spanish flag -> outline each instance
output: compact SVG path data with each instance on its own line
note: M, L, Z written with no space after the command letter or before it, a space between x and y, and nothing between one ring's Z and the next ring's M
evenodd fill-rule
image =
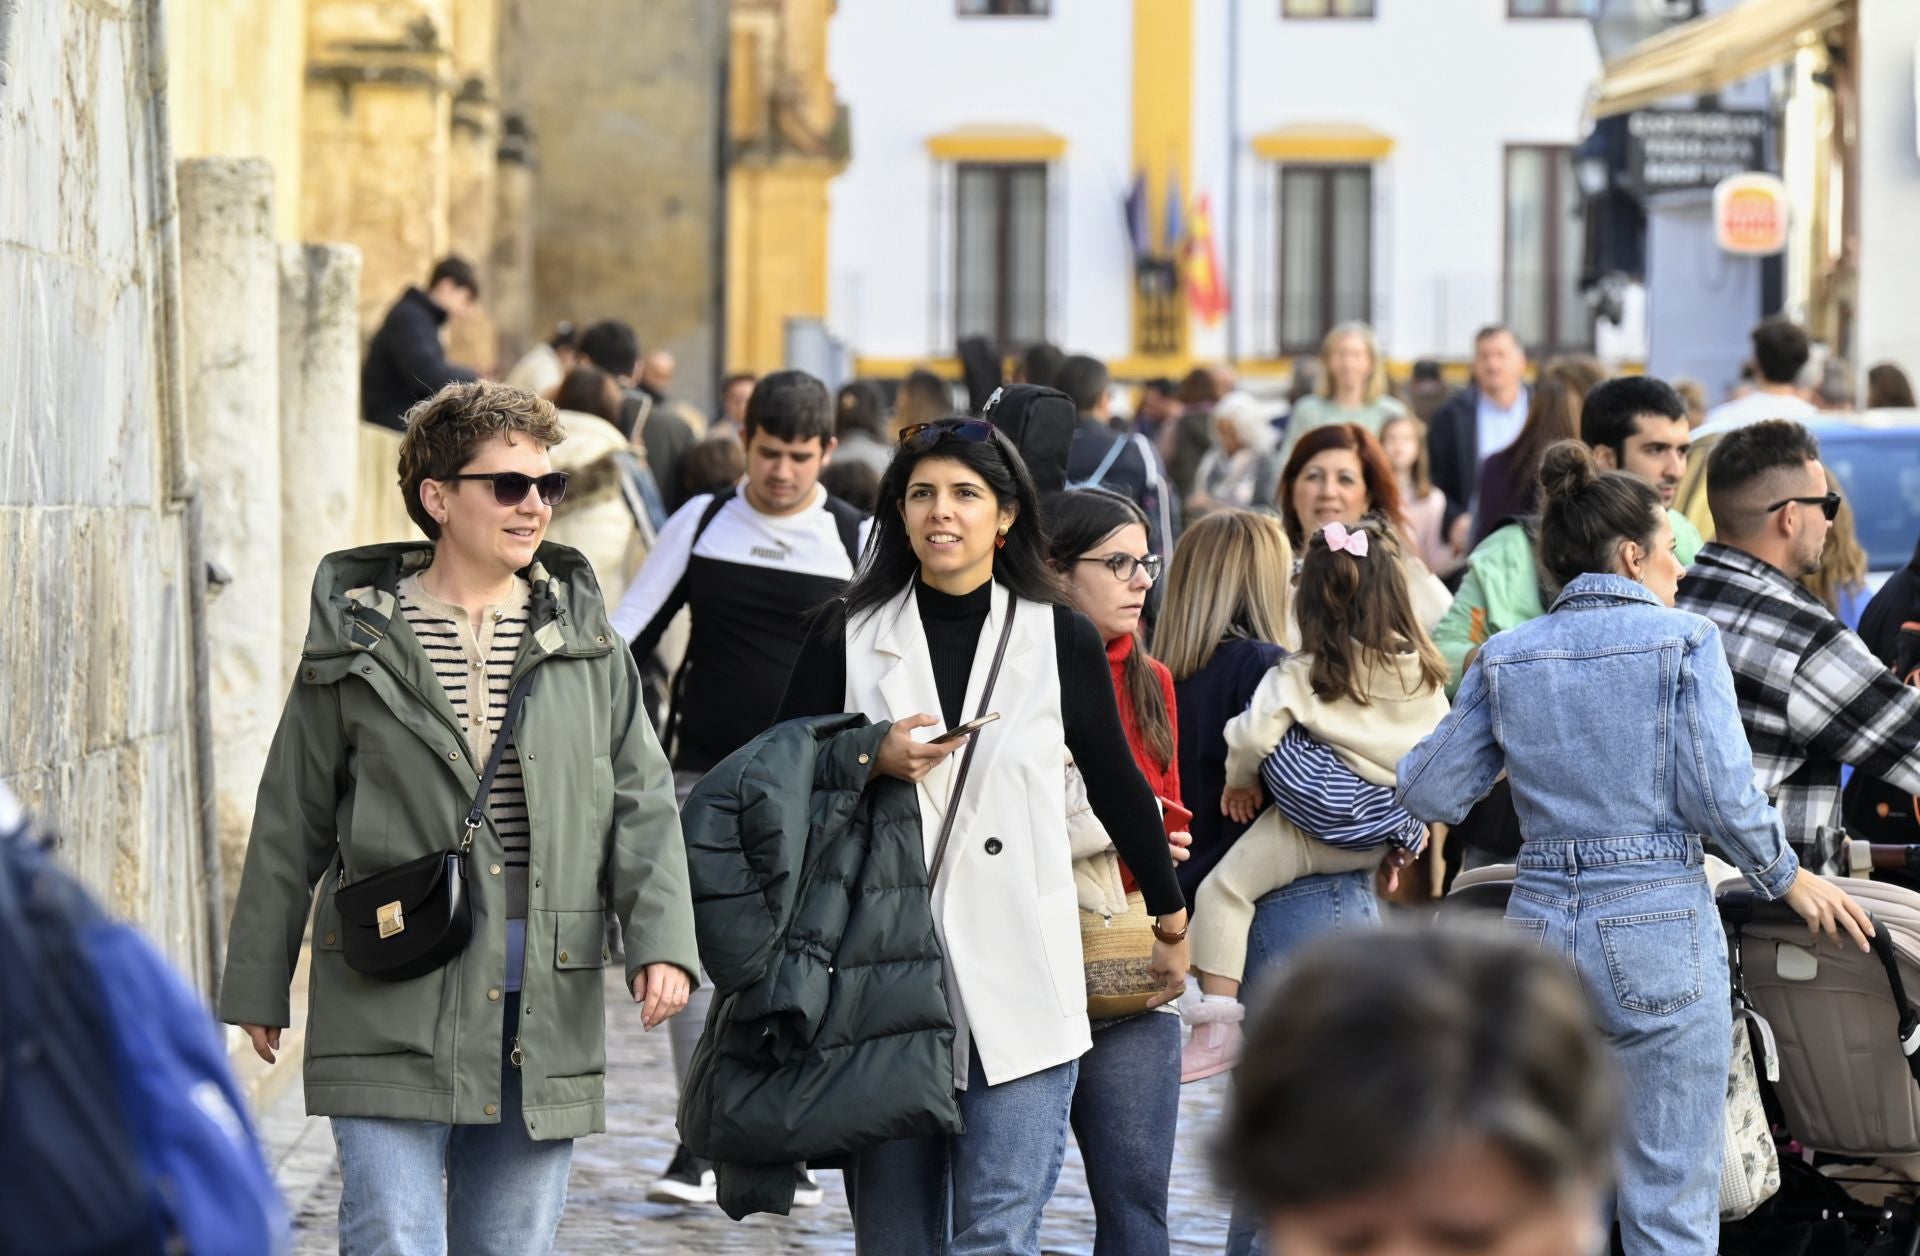
M1220 262L1218 249L1213 237L1209 197L1203 193L1194 204L1185 251L1185 264L1190 311L1210 327L1223 318L1229 307L1230 300Z

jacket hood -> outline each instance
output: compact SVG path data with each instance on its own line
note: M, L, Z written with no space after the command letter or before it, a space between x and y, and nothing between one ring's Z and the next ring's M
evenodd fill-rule
M317 567L311 595L309 624L303 645L303 655L317 657L373 648L395 613L395 591L402 577L430 565L435 546L425 540L374 544L328 554ZM552 542L542 542L531 565L519 573L532 587L532 615L535 634L550 652L604 653L612 637L602 594L588 560L577 550Z

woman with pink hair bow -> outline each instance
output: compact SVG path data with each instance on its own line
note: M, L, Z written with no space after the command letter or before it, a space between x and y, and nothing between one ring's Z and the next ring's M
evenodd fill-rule
M1308 535L1294 601L1302 648L1270 669L1244 712L1227 725L1227 787L1219 802L1223 814L1251 826L1202 882L1196 896L1190 945L1203 996L1187 1013L1196 1030L1183 1055L1182 1080L1196 1080L1231 1068L1239 1050L1240 994L1256 900L1305 876L1372 868L1389 856L1400 862L1420 852L1428 831L1393 798L1397 762L1447 716L1445 662L1416 619L1402 566L1403 546L1397 529L1379 514L1351 523L1329 520Z

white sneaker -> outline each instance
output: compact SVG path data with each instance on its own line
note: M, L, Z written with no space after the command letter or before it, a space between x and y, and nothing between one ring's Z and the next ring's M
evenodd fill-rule
M823 1197L822 1189L813 1174L803 1166L796 1166L793 1203L793 1207L814 1207L821 1204Z
M660 1203L699 1204L715 1202L717 1194L716 1175L710 1163L694 1155L683 1146L679 1146L666 1172L649 1187L646 1198L649 1202Z

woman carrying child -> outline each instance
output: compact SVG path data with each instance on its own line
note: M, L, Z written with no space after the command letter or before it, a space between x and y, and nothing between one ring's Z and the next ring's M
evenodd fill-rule
M1398 529L1379 516L1368 516L1351 528L1335 520L1308 535L1294 600L1303 648L1268 671L1247 710L1227 724L1227 783L1219 807L1242 824L1260 814L1263 777L1274 801L1204 880L1196 897L1192 948L1203 997L1187 1012L1197 1029L1183 1057L1183 1082L1230 1069L1238 1055L1241 1005L1238 1001L1255 901L1308 875L1372 868L1392 849L1414 854L1423 846L1427 831L1392 798L1396 764L1447 714L1445 663L1416 621L1402 567Z

